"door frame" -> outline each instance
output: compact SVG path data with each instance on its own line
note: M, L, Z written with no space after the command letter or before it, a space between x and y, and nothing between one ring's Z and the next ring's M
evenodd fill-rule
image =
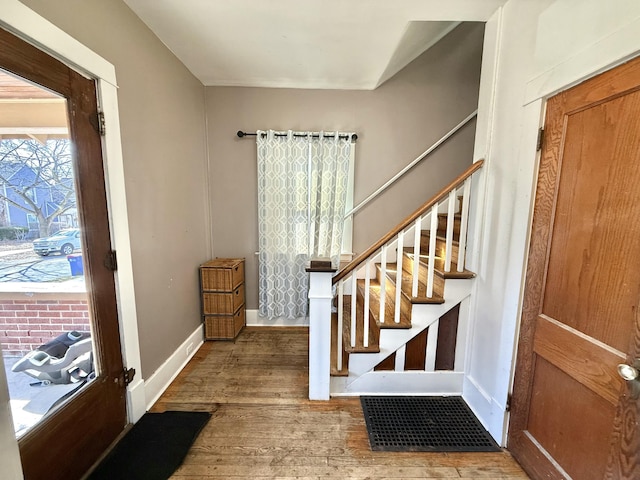
M506 65L501 65L505 50L534 53L537 41L524 37L515 44L512 30L514 6L508 4L498 8L486 23L481 71L478 114L473 159L485 158L485 164L480 180L473 184L473 195L478 195L478 206L470 216L468 248L468 264L485 282L476 281L470 307L473 318L469 335L472 343L469 349L463 389L463 396L486 428L500 445L506 446L509 419L508 398L512 390L522 305L534 191L537 179L538 156L536 146L538 129L543 125L546 99L557 93L624 62L640 53L640 18L632 17L620 22L619 28L599 37L595 35L591 44L582 46L570 56L548 64L548 69L522 78ZM487 264L488 250L495 247L484 230L489 225L507 226L507 220L499 205L484 195L495 183L505 192L504 182L514 186L518 194L508 198L515 201L514 206L506 209L507 213L517 212L517 217L509 217L509 230L500 240L500 247L510 253L500 266L507 280L504 304L490 310L482 303L482 293L491 292L487 286L494 278L486 271L494 266ZM490 366L495 377L490 381L474 378L473 361L485 358L473 357L477 352L473 343L477 336L477 322L491 318L491 332L497 340L490 344L498 354L485 366ZM519 127L515 136L507 136L501 117L506 113L514 118L516 110ZM539 15L549 7L531 7L532 15ZM505 106L505 99L510 102L521 100L518 104ZM507 154L509 158L493 158Z
M541 326L540 321L543 302L546 302L545 287L548 263L550 261L552 238L556 231L555 211L562 175L563 155L566 145L554 137L565 136L567 117L632 94L637 94L638 77L640 54L621 64L594 76L601 86L607 78L609 88L598 88L598 83L593 84L594 75L576 85L563 90L545 102L545 128L555 140L550 138L541 149L541 157L530 237L527 271L523 292L526 303L522 304L516 368L518 373L513 379L512 389L517 386L519 392L512 402L513 407L510 422L509 446L518 447L511 452L518 455L518 461L540 477L568 476L563 469L526 429L531 413L533 378L537 340L536 332ZM584 383L583 388L594 391L598 397L604 397L602 392L606 389L617 397L617 402L611 407L616 413L613 423L612 441L608 453L611 464L607 464L607 473L612 474L610 468L620 468L615 449L622 447L619 436L626 433L625 427L620 426L621 409L629 408L634 401L629 399L628 388L613 370L609 372L608 383L599 390ZM607 361L611 363L632 363L636 356L627 352L629 347L637 349L638 345L620 345L620 341L612 348L613 342L602 340L609 348L617 349L608 354ZM537 356L550 363L554 369L559 366L543 352ZM564 374L575 382L583 382L575 374L565 369ZM591 342L598 344L597 334L587 334ZM549 321L563 326L562 318L558 317ZM554 199L551 205L547 202L549 194ZM616 396L620 390L626 391L625 395ZM574 331L579 333L575 325L569 325ZM589 99L584 98L585 92L589 92Z
M596 55L590 55L589 49L584 50L568 60L552 68L543 75L532 79L526 83L526 95L523 109L528 113L525 119L524 131L535 132L545 126L547 101L552 97L600 74L619 66L640 55L640 46L631 46L624 30L602 40L601 46ZM527 271L535 201L535 192L538 179L538 170L542 151L538 151L530 156L535 165L534 172L531 182L532 194L530 198L529 219L526 238L527 238L518 305L511 372L509 382L509 399L513 393L518 352L518 343L520 339L522 329L523 305L526 284L525 275ZM504 427L503 444L508 448L507 439L510 420L510 413L506 414Z
M117 84L114 66L101 57L17 0L5 0L0 13L0 25L20 38L32 44L81 73L96 79L96 87L99 99L99 106L104 113L106 133L102 140L106 190L110 219L111 242L118 255L118 269L115 274L117 302L123 362L126 367L141 371L131 250L122 153L117 96ZM8 408L9 399L3 385L6 379L2 378L0 382L0 445L8 444L7 456L0 455L4 464L12 465L16 462L20 463L20 457L15 455L17 447ZM139 373L127 388L127 416L129 422L134 423L146 412L144 382ZM10 436L16 445L11 445Z

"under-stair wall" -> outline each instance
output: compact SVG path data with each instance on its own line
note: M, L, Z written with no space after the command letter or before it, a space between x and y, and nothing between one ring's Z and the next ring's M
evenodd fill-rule
M431 362L431 358L427 356L427 350L428 330L424 330L405 344L404 351L394 353L374 367L374 371L428 371ZM434 370L439 371L454 370L460 305L458 304L442 316L438 322L438 344L433 356Z

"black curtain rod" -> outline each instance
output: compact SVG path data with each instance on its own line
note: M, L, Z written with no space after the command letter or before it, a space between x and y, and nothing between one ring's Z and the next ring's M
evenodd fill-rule
M247 136L257 136L257 133L244 132L240 130L237 132L237 136L240 138ZM351 138L352 141L356 141L358 137L357 134L352 134L350 135L339 135L339 138L347 139ZM289 134L285 133L276 133L275 136L280 137L285 137ZM294 133L293 136L296 137L307 137L307 134L302 134ZM335 138L335 133L330 135L323 135L326 137L331 138ZM319 134L314 134L311 138L319 138ZM265 137L267 133L262 133L263 137Z

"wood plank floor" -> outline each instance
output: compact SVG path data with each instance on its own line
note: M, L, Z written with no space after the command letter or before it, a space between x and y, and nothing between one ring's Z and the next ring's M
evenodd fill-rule
M428 479L432 478L481 479L524 479L528 478L508 452L492 453L395 453L370 451L365 424L358 398L334 399L328 402L312 402L307 399L307 363L308 339L307 330L302 328L246 328L234 342L207 342L151 409L157 412L170 410L211 411L213 416L196 441L182 465L171 479L316 479L324 478L347 479Z

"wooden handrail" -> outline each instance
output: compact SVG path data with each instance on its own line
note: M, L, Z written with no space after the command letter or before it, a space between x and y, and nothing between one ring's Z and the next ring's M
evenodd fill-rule
M346 276L372 255L378 251L381 247L397 236L399 232L407 227L448 195L450 191L456 188L474 173L482 167L484 160L482 159L474 163L466 170L449 184L442 189L433 197L386 234L379 240L358 256L349 263L334 276L332 281L333 285Z

